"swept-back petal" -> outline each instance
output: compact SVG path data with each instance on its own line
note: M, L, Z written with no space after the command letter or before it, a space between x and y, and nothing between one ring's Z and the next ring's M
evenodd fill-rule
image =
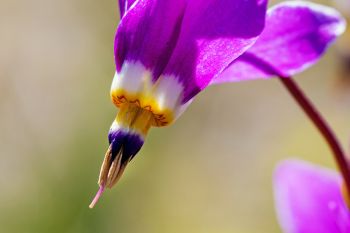
M136 0L119 0L119 4L120 18L122 18L127 10L128 10L135 1L138 1Z
M185 85L184 101L187 101L200 91L205 88L214 77L217 74L252 45L260 34L264 26L266 7L266 1L252 0L242 1L244 0L200 0L198 1L189 1L184 15L181 32L178 41L167 66L164 73L175 75Z
M258 40L249 50L236 60L219 76L212 83L232 82L261 78L269 78L277 74L285 76L291 76L306 69L318 60L326 49L334 40L338 36L344 32L345 28L345 21L338 12L331 8L313 3L300 1L292 1L290 2L284 2L275 6L268 11L265 28Z
M280 225L285 233L348 233L350 228L350 213L346 206L341 193L341 179L339 175L333 171L310 164L302 161L294 160L288 160L281 163L277 168L274 175L274 187L276 210Z
M152 80L165 79L175 79L183 88L182 98L181 102L186 102L201 90L207 86L214 76L252 45L262 30L264 25L266 8L266 0L199 0L195 1L187 0L138 0L122 19L117 32L115 43L115 52L117 72L121 71L123 65L127 63L142 64L152 75Z
M185 0L171 1L173 0L138 0L131 9L129 9L120 22L115 39L115 55L117 70L120 71L122 66L125 62L134 63L140 62L145 68L152 72L159 73L163 70L169 59L170 55L174 48L180 31L185 5Z

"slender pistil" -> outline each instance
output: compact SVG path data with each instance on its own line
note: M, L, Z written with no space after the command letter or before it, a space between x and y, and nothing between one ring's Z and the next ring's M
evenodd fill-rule
M310 119L318 129L328 144L333 153L335 160L344 179L344 183L347 190L350 190L350 169L344 152L339 142L334 133L325 120L317 110L309 99L305 95L303 92L293 80L292 78L288 77L281 77L280 75L280 80L289 92L294 98Z
M89 206L89 208L90 208L92 209L98 201L104 191L105 186L104 188L104 186L100 186L100 187L94 198Z

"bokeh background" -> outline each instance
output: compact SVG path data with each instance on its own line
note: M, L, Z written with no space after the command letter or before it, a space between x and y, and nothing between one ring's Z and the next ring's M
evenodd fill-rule
M113 190L107 190L95 209L91 210L88 206L97 189L97 180L100 166L107 146L107 133L117 111L109 99L109 89L114 72L113 49L113 39L119 16L116 0L99 1L85 0L38 0L24 1L0 0L0 233L94 233L98 232L149 233L176 233L180 232L223 233L232 232L243 233L280 232L273 207L272 176L274 167L279 161L288 157L297 157L330 167L335 167L329 150L319 134L277 80L243 82L211 87L199 95L184 115L171 127L151 130L142 150L128 167L120 183ZM295 78L333 126L344 146L348 147L350 135L350 107L349 46L350 36L346 34L317 65Z

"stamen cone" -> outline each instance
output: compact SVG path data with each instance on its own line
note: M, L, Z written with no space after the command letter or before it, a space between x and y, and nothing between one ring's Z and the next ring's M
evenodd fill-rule
M112 188L120 179L127 165L133 158L141 148L144 142L144 139L154 120L153 115L150 111L141 108L134 104L124 104L118 113L117 117L113 123L109 132L108 138L110 144L105 155L100 171L98 182L99 187L100 187L89 207L93 208L101 196L105 188Z
M115 156L112 152L111 146L110 146L107 151L102 165L101 167L100 174L98 182L99 186L102 187L112 188L114 184L118 181L124 171L125 168L129 160L125 161L122 164L123 152L123 148L122 146L116 155Z

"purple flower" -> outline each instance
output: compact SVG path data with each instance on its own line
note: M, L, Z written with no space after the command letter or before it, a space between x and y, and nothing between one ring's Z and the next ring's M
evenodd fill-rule
M267 78L277 75L291 75L303 70L315 62L334 39L345 30L345 22L337 12L330 8L310 3L297 1L282 3L270 9L266 15L266 0L138 0L126 1L119 0L121 20L117 30L115 41L115 54L116 70L111 89L111 97L114 104L120 109L117 117L113 123L109 133L110 146L106 154L100 173L99 184L102 190L106 187L111 188L121 176L127 164L141 148L150 127L161 127L171 124L180 116L196 95L210 85L220 83L260 78Z
M345 201L348 196L344 191L344 187L342 183L342 177L337 173L328 169L317 166L306 162L295 160L289 160L281 163L277 168L274 175L274 188L277 216L284 233L350 233L350 211Z

